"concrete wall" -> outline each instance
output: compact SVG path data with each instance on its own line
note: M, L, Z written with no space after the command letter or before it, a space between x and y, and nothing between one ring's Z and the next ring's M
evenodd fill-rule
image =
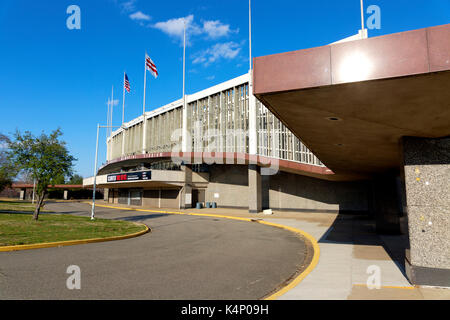
M154 208L158 208L159 206L159 189L154 189L156 190L144 190L142 203L143 207Z
M367 186L366 182L334 182L317 179L304 176L281 172L276 175L270 176L269 189L269 204L272 209L285 210L316 211L345 212L348 211L367 211L368 207Z
M357 212L368 212L368 186L366 182L333 182L282 172L272 176L262 176L262 199L263 209L268 208L280 210L340 212L352 211ZM221 165L211 167L210 174L210 181L206 193L206 201L217 202L219 207L235 207L248 208L249 204L248 191L248 167L244 165L238 166L227 166ZM213 197L216 192L220 198Z
M235 207L247 209L249 204L248 195L248 167L244 165L216 165L210 167L210 181L206 190L206 202L216 202L219 207ZM214 197L216 193L219 197L218 198Z

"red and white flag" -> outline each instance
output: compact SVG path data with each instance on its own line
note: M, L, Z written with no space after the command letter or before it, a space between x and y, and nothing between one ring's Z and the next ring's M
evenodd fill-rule
M124 73L124 87L127 92L130 93L130 85L128 77L126 73Z
M146 70L150 71L152 75L156 78L158 77L158 72L156 66L148 55L146 53L146 61L145 59Z

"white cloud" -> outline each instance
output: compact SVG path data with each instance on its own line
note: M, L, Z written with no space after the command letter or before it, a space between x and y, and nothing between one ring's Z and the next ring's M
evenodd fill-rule
M134 13L129 15L129 16L132 20L136 20L139 21L143 20L147 21L152 19L151 18L150 16L145 14L140 11L138 11Z
M179 18L170 19L164 22L158 22L152 26L157 29L163 32L172 37L183 40L184 30L184 23L186 23L186 28L187 38L191 34L197 34L201 33L200 28L193 22L194 18L193 14L188 16Z
M207 80L211 80L210 81L215 79L215 75L213 75L206 77Z
M184 24L184 20L186 23L186 36L189 45L189 40L192 35L200 35L204 34L211 39L215 39L227 36L231 33L237 33L239 29L235 30L231 30L230 26L222 23L218 20L212 21L204 21L202 27L195 23L194 19L194 15L189 15L189 16L171 19L162 22L158 22L152 26L160 30L168 35L177 39L183 40Z
M218 43L210 48L199 53L193 61L194 64L202 63L205 67L216 61L220 59L226 59L230 60L235 58L239 53L241 49L237 43L233 42L228 42L226 43Z
M136 10L136 4L135 6L136 0L130 0L128 1L122 2L120 5L123 11L127 12L131 12Z
M204 21L203 24L203 32L207 34L209 38L215 39L226 36L231 32L236 32L238 31L233 31L231 30L229 25L227 24L223 24L218 20L214 21Z

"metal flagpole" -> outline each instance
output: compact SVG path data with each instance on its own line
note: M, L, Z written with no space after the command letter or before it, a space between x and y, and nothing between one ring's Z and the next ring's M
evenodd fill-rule
M146 61L147 53L145 54L144 65L144 87L143 104L143 115L145 115L145 107L146 91L146 69L147 69L146 65Z
M251 0L249 0L249 68L251 72L252 70L252 38L251 21ZM252 74L251 75L252 77Z
M111 125L110 131L110 135L112 135L112 131L113 117L114 102L113 87L112 85L112 94L111 109L111 116L110 127Z
M182 152L187 152L187 110L186 106L185 85L185 64L186 42L186 22L184 18L183 20L184 25L183 52L183 121L182 126L183 130L182 135Z
M110 122L109 124L110 118L110 97L108 97L108 101L107 103L108 107L107 118L107 125L109 128ZM108 130L110 129L107 129L107 137L109 134Z
M185 19L183 19L184 25L184 30L183 47L183 107L185 104L185 63L186 45L186 23Z
M125 70L123 73L123 90L122 107L122 127L125 121Z
M361 21L362 29L364 32L365 27L364 22L364 9L363 0L360 0L361 4Z

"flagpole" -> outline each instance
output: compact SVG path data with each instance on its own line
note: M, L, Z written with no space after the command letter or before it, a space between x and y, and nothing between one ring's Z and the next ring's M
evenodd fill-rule
M114 101L113 86L112 87L112 97L111 101L112 99L111 104L111 119L110 124L111 126L110 131L110 135L112 135L112 131L113 131L112 127L113 121L113 113Z
M123 87L123 105L122 120L122 127L124 124L124 116L125 100L125 76L126 72L124 71Z
M108 137L109 133L110 121L110 97L108 97L108 101L107 103L108 107L107 116L107 127L108 127L106 131Z
M363 0L360 0L361 4L361 21L362 29L364 32L365 27L364 22L364 7Z
M249 0L249 70L252 71L252 38L251 21L251 0Z
M144 65L144 87L143 104L143 115L145 115L145 108L146 92L146 61L147 53L145 54Z
M183 19L184 25L184 30L183 47L183 106L185 102L185 62L186 44L186 24L185 19Z
M186 22L184 18L183 20L184 26L183 47L183 111L182 126L183 130L182 135L182 152L188 152L187 147L188 144L187 139L187 109L186 105L185 86L185 64L186 42Z

